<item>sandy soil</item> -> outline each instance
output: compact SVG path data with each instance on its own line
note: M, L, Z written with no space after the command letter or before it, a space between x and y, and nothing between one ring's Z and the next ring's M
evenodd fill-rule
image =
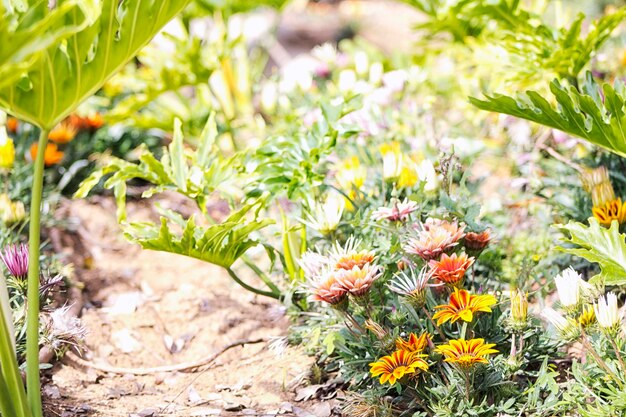
M55 366L44 389L50 416L153 416L162 415L195 416L265 415L328 416L337 404L329 402L295 402L295 391L305 384L313 360L298 348L284 346L284 337L289 323L280 304L243 291L219 268L187 257L143 250L124 241L114 217L114 205L111 199L98 198L97 202L79 201L70 203L63 209L68 219L77 226L89 256L81 260L82 265L76 265L78 278L85 284L85 306L82 317L89 330L84 358L93 363L132 368L150 367L192 361L217 351L229 343L242 339L271 338L266 342L236 347L222 354L208 370L183 373L161 373L139 376L105 373L81 366L67 359ZM149 207L130 204L130 211L150 211ZM65 247L66 255L79 259L73 248Z

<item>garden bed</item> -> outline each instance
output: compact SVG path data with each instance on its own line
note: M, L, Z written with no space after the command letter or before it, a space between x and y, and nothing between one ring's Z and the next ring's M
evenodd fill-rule
M222 270L199 261L170 254L142 250L124 241L114 216L114 202L106 197L88 201L68 202L62 211L77 222L88 257L72 252L71 257L76 261L83 258L83 264L77 264L77 275L84 285L85 307L81 318L89 329L83 359L97 367L121 367L139 371L152 367L195 361L221 349L232 342L248 340L256 342L225 351L205 369L188 370L184 372L150 372L146 375L101 372L68 357L54 367L44 388L50 416L91 415L95 416L162 415L200 416L205 415L330 415L334 401L296 401L316 394L298 390L310 379L309 371L314 360L297 347L283 344L289 322L280 304L240 291ZM130 211L150 214L150 205L130 204Z

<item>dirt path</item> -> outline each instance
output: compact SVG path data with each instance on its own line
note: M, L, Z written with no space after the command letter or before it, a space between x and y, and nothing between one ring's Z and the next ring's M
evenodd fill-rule
M191 361L208 355L231 342L242 339L271 338L270 342L251 344L231 349L219 357L211 368L204 372L151 374L146 376L118 375L83 368L67 360L56 366L44 391L51 415L132 416L175 415L179 416L262 415L329 416L333 404L326 402L295 403L294 391L306 381L312 360L299 349L284 344L288 321L280 304L242 291L220 268L189 258L163 253L143 250L124 241L114 217L114 205L110 199L98 199L98 203L82 201L72 202L65 209L69 218L78 223L92 257L84 263L91 269L77 270L85 286L86 303L82 318L89 331L85 358L94 363L133 368L150 367ZM147 210L142 206L130 205L130 211Z

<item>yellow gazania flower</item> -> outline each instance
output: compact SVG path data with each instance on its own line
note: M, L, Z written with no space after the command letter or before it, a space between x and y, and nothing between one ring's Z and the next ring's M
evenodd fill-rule
M336 176L336 179L340 187L345 191L349 191L353 188L361 188L365 183L367 171L360 163L358 157L353 156L344 160L339 164Z
M399 177L397 185L399 188L412 187L418 182L419 178L417 170L412 161L407 162L405 158L402 162L402 166Z
M391 142L380 145L379 150L383 158L383 179L387 181L397 181L401 175L403 164L402 152L400 142L393 141Z
M355 156L346 159L340 163L336 175L336 179L339 186L347 195L350 198L346 198L345 205L347 210L352 211L354 208L352 203L358 196L358 192L363 186L366 179L367 171L365 167L361 166L359 159Z
M470 367L478 363L489 363L485 357L485 356L499 352L493 348L496 344L486 344L482 338L468 340L462 339L454 340L450 340L448 344L444 344L437 347L436 351L444 355L445 357L444 362L455 363L464 368Z
M578 323L585 329L593 325L596 321L595 313L592 305L586 305L583 309L582 313L578 316Z
M9 170L12 168L15 160L15 150L14 143L12 139L4 136L3 140L0 138L0 169Z
M617 220L620 225L626 221L626 202L622 203L621 197L608 202L603 206L593 207L592 211L593 215L600 223L602 225L606 227L610 227L613 220Z
M421 370L428 371L428 364L420 357L423 356L414 352L410 352L403 350L397 350L390 355L382 357L377 361L369 364L372 377L376 377L380 376L379 382L382 384L388 383L392 385L405 376L417 373Z
M406 341L403 338L399 337L396 340L396 349L401 350L405 350L409 352L413 352L420 353L428 346L431 336L427 331L418 336L414 333L411 333Z
M433 315L433 319L438 319L437 324L440 325L449 321L453 323L459 320L467 322L473 321L475 312L485 312L489 313L492 311L490 307L496 304L497 300L494 296L489 294L479 295L472 295L467 290L455 288L454 293L451 294L449 304L436 306L435 308L440 310Z

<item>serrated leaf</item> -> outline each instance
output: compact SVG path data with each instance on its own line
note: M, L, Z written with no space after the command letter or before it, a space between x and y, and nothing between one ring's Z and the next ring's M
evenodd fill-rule
M558 250L581 257L591 262L599 264L602 274L595 279L602 279L606 285L621 285L626 284L626 234L619 234L619 224L614 220L610 228L602 227L595 218L589 218L589 226L582 223L571 222L566 225L555 225L564 235L562 241L575 247L557 247Z
M605 98L604 104L599 98L599 94L590 94L590 92L600 92L599 87L589 73L582 93L572 87L563 86L557 79L550 84L550 89L558 105L557 109L536 91L528 91L517 99L503 95L486 96L486 100L481 100L471 97L470 102L479 108L484 110L507 114L535 122L580 137L626 158L626 118L623 109L626 98L623 85L619 79L613 87L606 83L601 87Z
M261 202L246 205L229 216L223 223L212 225L207 227L197 226L193 217L189 218L186 222L182 232L177 234L171 230L166 217L161 217L161 222L158 226L152 223L144 222L130 223L125 229L125 235L131 241L139 244L146 249L174 253L202 260L222 267L228 268L250 248L257 245L257 241L250 238L250 234L263 228L274 222L270 219L245 221L243 217Z

